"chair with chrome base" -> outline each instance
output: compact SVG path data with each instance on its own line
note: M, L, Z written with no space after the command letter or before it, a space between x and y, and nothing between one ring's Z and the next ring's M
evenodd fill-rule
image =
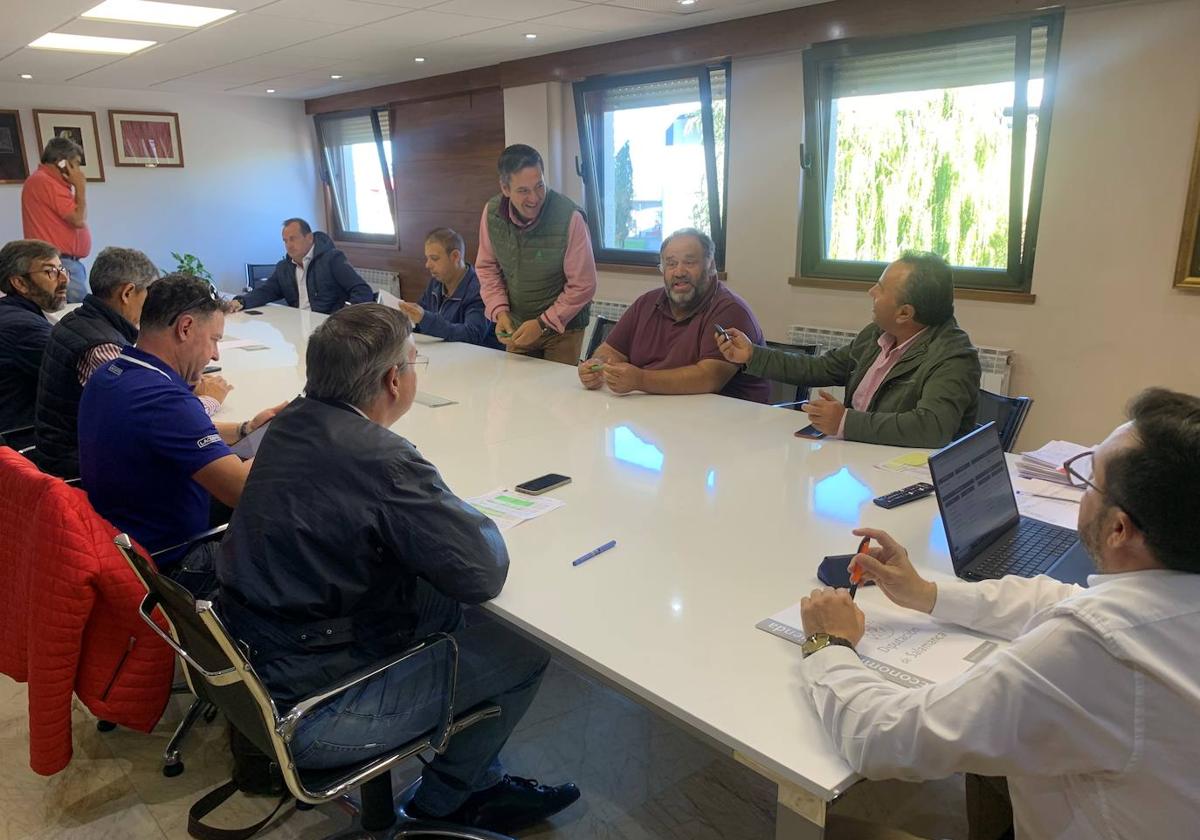
M202 683L202 696L215 705L244 736L278 764L287 788L302 807L337 801L356 815L358 826L364 832L385 832L392 838L440 837L464 840L512 840L497 833L432 821L414 820L398 811L392 790L390 770L398 764L425 751L444 752L453 735L481 721L501 714L498 705L482 705L456 717L453 709L458 653L454 637L438 633L418 642L399 655L352 676L325 691L303 700L282 716L236 640L230 636L211 601L195 600L186 590L168 578L159 575L124 534L114 541L148 591L141 607L142 618L175 650L194 683ZM290 744L301 720L337 696L438 645L446 645L451 664L440 726L423 737L377 757L348 766L314 771L296 767ZM155 608L165 616L171 633L164 632L152 619ZM208 799L221 793L220 788L195 805L193 813L205 806L214 807ZM361 786L361 808L345 795ZM274 816L274 811L256 827L261 828Z

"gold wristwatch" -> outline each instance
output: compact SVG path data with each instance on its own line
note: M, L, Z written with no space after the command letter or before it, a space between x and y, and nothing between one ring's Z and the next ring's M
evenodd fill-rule
M834 645L844 646L854 651L854 646L850 641L842 637L835 636L822 632L817 632L808 636L801 645L802 656L805 658L827 647Z

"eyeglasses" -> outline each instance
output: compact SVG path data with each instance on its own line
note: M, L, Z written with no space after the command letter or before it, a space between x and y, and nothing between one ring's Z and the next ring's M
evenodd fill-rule
M703 260L691 259L680 260L670 259L659 263L658 267L660 272L665 272L674 271L681 266L689 271L693 271L703 264Z
M1111 503L1125 512L1136 527L1144 533L1148 533L1146 529L1127 505L1120 502L1110 493L1103 489L1092 480L1093 474L1094 451L1086 451L1072 457L1062 464L1070 486L1085 490L1090 488L1106 498Z
M191 301L176 312L167 323L167 326L172 326L180 316L207 302L215 303L219 305L222 301L219 293L213 285L209 284L208 289L208 293L204 296Z
M56 282L60 278L67 278L69 275L68 270L62 266L48 265L39 269L20 275L32 281L34 280L33 275L37 273L44 273L49 281Z
M397 366L400 371L408 367L422 366L427 371L430 360L429 358L420 354L416 354L413 359L404 361Z

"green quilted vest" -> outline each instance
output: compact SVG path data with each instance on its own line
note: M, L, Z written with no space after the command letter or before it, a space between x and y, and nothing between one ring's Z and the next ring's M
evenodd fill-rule
M487 224L493 250L503 272L512 316L517 323L536 318L553 305L566 283L563 264L572 216L578 208L570 199L552 190L548 190L546 199L536 223L530 228L518 229L502 210L502 195L494 196L487 205ZM582 308L566 326L568 330L586 328L590 315L590 303Z

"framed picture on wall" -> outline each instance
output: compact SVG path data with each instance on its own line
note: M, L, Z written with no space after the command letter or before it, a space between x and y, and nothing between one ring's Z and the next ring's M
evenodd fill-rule
M1174 282L1176 288L1200 290L1200 132L1199 130L1190 174L1188 195L1185 210Z
M113 145L114 160L117 166L162 167L184 167L184 161L180 133L178 114L166 112L138 112L109 110L109 114Z
M28 176L28 164L25 155L19 112L15 110L0 110L0 184L13 184L23 182Z
M38 144L37 154L39 158L47 142L54 137L65 137L74 141L82 147L83 151L81 166L88 182L103 182L105 178L100 149L96 113L88 111L44 110L34 109L33 114Z

